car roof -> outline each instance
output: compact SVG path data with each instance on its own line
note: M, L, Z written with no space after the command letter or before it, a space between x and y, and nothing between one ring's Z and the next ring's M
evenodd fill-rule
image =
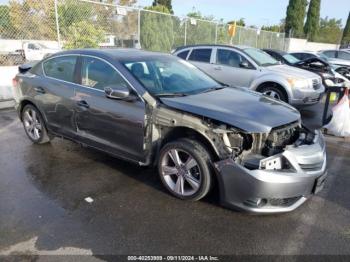
M63 51L54 54L54 56L64 55L69 54L79 54L86 55L101 56L105 56L109 57L113 59L119 60L148 57L163 55L164 56L169 56L169 54L158 52L145 51L143 50L132 48L120 48L92 49L88 48L86 49L75 49Z
M219 47L232 48L237 50L242 51L247 48L252 48L252 47L241 45L233 45L215 44L197 44L193 45L189 45L181 46L175 49L174 52L177 52L184 49L198 47Z
M268 51L273 52L279 54L283 56L283 55L288 54L287 52L275 49L268 49L266 48L261 50L266 51L270 52Z
M290 54L303 53L308 54L312 54L316 55L317 53L318 52L310 51L293 51L295 52L290 52Z

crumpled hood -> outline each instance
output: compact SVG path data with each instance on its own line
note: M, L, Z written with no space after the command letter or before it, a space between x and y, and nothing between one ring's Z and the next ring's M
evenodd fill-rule
M245 131L253 133L265 133L270 132L271 128L283 125L296 121L300 119L300 113L292 107L286 104L254 92L237 88L226 88L215 91L181 97L164 97L160 98L163 103L169 107L222 122Z
M317 74L301 69L292 66L284 65L274 65L276 66L272 66L266 67L265 66L264 71L269 72L271 72L279 74L285 77L293 77L303 79L311 79L320 78Z

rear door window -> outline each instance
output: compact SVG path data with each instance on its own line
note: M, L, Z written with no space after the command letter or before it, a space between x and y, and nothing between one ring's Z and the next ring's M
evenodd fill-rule
M212 50L211 48L199 48L197 49L193 49L190 55L188 60L200 62L210 63L210 61Z
M46 76L65 81L70 82L75 82L74 79L74 75L75 67L77 59L77 56L62 56L60 57L53 58L46 60L43 64L43 66L44 72Z
M336 51L326 51L322 53L327 56L329 58L335 58L336 56Z

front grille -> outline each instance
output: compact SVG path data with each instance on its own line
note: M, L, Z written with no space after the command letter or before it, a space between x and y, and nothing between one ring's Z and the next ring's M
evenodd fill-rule
M321 88L321 81L318 79L313 79L312 81L312 85L314 90L317 90Z

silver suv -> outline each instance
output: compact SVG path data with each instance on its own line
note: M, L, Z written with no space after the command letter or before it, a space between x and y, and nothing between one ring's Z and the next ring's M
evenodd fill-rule
M239 87L247 87L251 89L265 94L296 106L311 105L317 103L325 89L319 76L311 72L286 65L281 64L271 56L259 49L250 47L240 46L210 45L194 45L181 47L175 50L173 54L190 62L217 80L227 85Z

